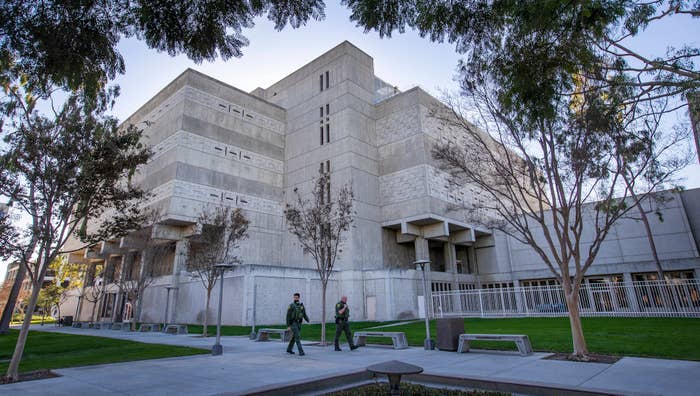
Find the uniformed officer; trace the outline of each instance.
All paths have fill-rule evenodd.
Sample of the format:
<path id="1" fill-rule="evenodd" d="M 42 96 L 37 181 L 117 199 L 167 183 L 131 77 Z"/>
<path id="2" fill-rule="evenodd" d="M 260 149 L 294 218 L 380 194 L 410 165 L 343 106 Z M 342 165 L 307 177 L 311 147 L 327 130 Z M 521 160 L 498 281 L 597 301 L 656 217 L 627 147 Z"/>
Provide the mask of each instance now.
<path id="1" fill-rule="evenodd" d="M 349 312 L 350 310 L 347 304 L 347 297 L 342 295 L 340 302 L 337 303 L 335 307 L 335 313 L 336 329 L 334 342 L 335 346 L 335 351 L 341 351 L 339 343 L 341 332 L 345 332 L 345 336 L 350 346 L 351 351 L 352 350 L 359 348 L 353 344 L 352 336 L 350 331 L 349 324 Z"/>
<path id="2" fill-rule="evenodd" d="M 302 347 L 300 336 L 302 320 L 310 321 L 306 313 L 304 305 L 300 301 L 300 294 L 296 292 L 293 296 L 294 300 L 288 307 L 286 318 L 286 322 L 288 326 L 288 330 L 291 330 L 293 335 L 287 349 L 287 353 L 294 354 L 293 347 L 295 342 L 300 356 L 304 356 L 305 354 Z"/>

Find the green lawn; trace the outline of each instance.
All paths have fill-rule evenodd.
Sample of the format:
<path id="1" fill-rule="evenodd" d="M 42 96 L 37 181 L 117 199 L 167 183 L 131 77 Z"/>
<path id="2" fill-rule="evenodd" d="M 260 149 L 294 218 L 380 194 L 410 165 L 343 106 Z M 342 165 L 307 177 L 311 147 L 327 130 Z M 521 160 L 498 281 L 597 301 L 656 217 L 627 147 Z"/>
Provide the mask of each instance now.
<path id="1" fill-rule="evenodd" d="M 688 318 L 582 318 L 582 324 L 589 351 L 595 353 L 619 356 L 637 356 L 700 360 L 700 320 Z M 465 331 L 469 333 L 528 334 L 534 350 L 570 353 L 572 349 L 571 333 L 568 318 L 533 318 L 487 319 L 471 318 L 465 320 Z M 391 327 L 392 331 L 405 331 L 410 345 L 422 346 L 425 335 L 425 323 L 411 323 L 413 324 Z M 470 344 L 475 348 L 516 350 L 514 343 L 474 341 Z M 431 333 L 435 339 L 436 322 L 431 320 Z"/>
<path id="2" fill-rule="evenodd" d="M 618 356 L 635 356 L 700 360 L 700 319 L 682 318 L 581 318 L 588 347 L 590 352 Z M 573 351 L 568 318 L 533 318 L 487 319 L 471 318 L 465 320 L 465 331 L 469 333 L 528 334 L 534 350 L 569 353 Z M 425 326 L 423 320 L 415 323 L 389 327 L 386 331 L 405 331 L 410 345 L 421 346 L 425 337 Z M 514 343 L 476 341 L 471 343 L 473 347 L 483 349 L 516 350 Z M 302 329 L 302 339 L 307 340 L 320 340 L 320 324 L 305 325 Z M 251 327 L 233 326 L 222 326 L 222 335 L 248 335 Z M 378 322 L 351 322 L 351 329 L 354 331 L 383 324 Z M 336 325 L 332 322 L 327 324 L 327 340 L 332 341 Z M 368 338 L 368 343 L 390 344 L 391 340 L 384 338 Z M 202 326 L 189 325 L 190 333 L 201 333 Z M 436 322 L 431 320 L 431 338 L 436 339 Z M 283 328 L 282 324 L 256 327 L 272 327 Z M 210 326 L 210 335 L 215 335 L 215 326 Z"/>
<path id="3" fill-rule="evenodd" d="M 195 348 L 143 343 L 100 337 L 31 331 L 29 336 L 20 367 L 20 371 L 25 372 L 43 369 L 51 369 L 150 359 L 192 355 L 209 353 L 209 350 Z M 6 372 L 10 360 L 15 346 L 18 331 L 11 329 L 9 334 L 0 336 L 0 373 Z"/>
<path id="4" fill-rule="evenodd" d="M 19 315 L 15 315 L 12 320 L 10 324 L 13 325 L 20 325 L 23 323 L 23 319 L 24 318 Z M 43 323 L 46 324 L 55 324 L 57 320 L 50 316 L 45 316 L 44 319 Z M 41 324 L 42 320 L 41 316 L 37 315 L 34 315 L 31 320 L 31 324 Z"/>

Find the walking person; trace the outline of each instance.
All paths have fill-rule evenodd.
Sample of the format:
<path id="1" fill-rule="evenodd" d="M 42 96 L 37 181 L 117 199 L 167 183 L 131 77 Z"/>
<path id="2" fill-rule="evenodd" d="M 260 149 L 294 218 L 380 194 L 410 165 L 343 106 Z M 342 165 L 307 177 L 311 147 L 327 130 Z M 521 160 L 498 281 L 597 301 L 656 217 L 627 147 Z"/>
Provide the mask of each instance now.
<path id="1" fill-rule="evenodd" d="M 353 341 L 349 326 L 349 307 L 347 304 L 347 297 L 342 295 L 340 302 L 337 303 L 335 307 L 335 317 L 336 327 L 334 343 L 335 347 L 335 351 L 341 351 L 339 343 L 341 332 L 344 332 L 351 350 L 359 348 L 353 344 Z"/>
<path id="2" fill-rule="evenodd" d="M 288 307 L 286 318 L 286 322 L 288 326 L 288 330 L 292 330 L 292 338 L 289 343 L 287 350 L 287 353 L 294 354 L 293 347 L 295 342 L 300 356 L 305 356 L 301 343 L 301 328 L 302 320 L 310 321 L 306 313 L 304 305 L 300 301 L 300 294 L 295 292 L 293 296 L 294 300 Z"/>

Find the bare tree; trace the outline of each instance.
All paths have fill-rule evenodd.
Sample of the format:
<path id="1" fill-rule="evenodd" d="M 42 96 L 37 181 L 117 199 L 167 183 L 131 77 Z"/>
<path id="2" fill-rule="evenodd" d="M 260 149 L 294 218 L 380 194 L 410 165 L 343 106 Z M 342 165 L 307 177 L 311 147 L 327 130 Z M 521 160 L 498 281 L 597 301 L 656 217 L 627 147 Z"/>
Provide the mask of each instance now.
<path id="1" fill-rule="evenodd" d="M 167 262 L 163 258 L 174 251 L 174 243 L 171 241 L 163 241 L 151 238 L 149 232 L 145 238 L 143 248 L 139 253 L 133 252 L 126 253 L 130 256 L 124 260 L 122 270 L 124 273 L 119 278 L 115 279 L 115 283 L 120 293 L 127 301 L 132 303 L 133 307 L 133 319 L 130 325 L 133 331 L 137 323 L 140 319 L 143 305 L 143 297 L 147 289 L 154 283 L 158 276 L 165 275 Z"/>
<path id="2" fill-rule="evenodd" d="M 215 266 L 222 263 L 237 264 L 241 262 L 240 258 L 233 254 L 240 241 L 248 237 L 247 232 L 249 221 L 243 214 L 240 208 L 233 209 L 221 203 L 217 206 L 205 209 L 197 219 L 198 223 L 202 225 L 202 231 L 198 236 L 191 239 L 190 243 L 191 247 L 187 262 L 187 268 L 193 278 L 201 280 L 206 292 L 205 307 L 203 319 L 203 337 L 208 337 L 208 316 L 212 290 L 213 290 L 222 271 Z"/>
<path id="3" fill-rule="evenodd" d="M 321 342 L 325 346 L 326 302 L 326 294 L 328 282 L 331 277 L 338 254 L 342 252 L 341 246 L 344 239 L 344 234 L 351 226 L 353 219 L 352 214 L 353 194 L 350 186 L 346 185 L 339 189 L 335 198 L 331 197 L 330 180 L 330 172 L 321 170 L 317 179 L 315 180 L 311 199 L 303 198 L 299 191 L 295 188 L 296 202 L 292 205 L 288 204 L 285 213 L 289 231 L 296 236 L 304 252 L 310 254 L 314 259 L 321 283 L 322 291 L 322 314 L 321 321 L 322 325 Z"/>
<path id="4" fill-rule="evenodd" d="M 105 267 L 107 263 L 92 263 L 88 264 L 88 269 L 86 275 L 85 289 L 83 295 L 84 300 L 92 304 L 92 309 L 89 322 L 95 322 L 96 318 L 97 308 L 104 295 L 106 292 L 106 283 L 104 280 Z"/>
<path id="5" fill-rule="evenodd" d="M 533 249 L 554 275 L 563 288 L 568 309 L 573 341 L 573 359 L 588 359 L 588 352 L 579 315 L 579 291 L 585 274 L 594 261 L 613 224 L 673 176 L 658 165 L 679 145 L 686 140 L 687 133 L 668 132 L 658 128 L 658 118 L 638 108 L 623 113 L 615 91 L 600 91 L 582 87 L 580 96 L 559 98 L 557 118 L 531 118 L 505 110 L 494 97 L 499 92 L 486 85 L 477 87 L 464 86 L 463 97 L 487 133 L 466 121 L 462 109 L 466 103 L 453 98 L 447 100 L 451 108 L 439 107 L 432 112 L 442 125 L 444 134 L 458 136 L 459 141 L 442 141 L 433 148 L 433 155 L 443 169 L 451 174 L 451 181 L 458 186 L 470 185 L 478 188 L 482 196 L 471 200 L 468 208 L 473 220 L 502 232 Z"/>
<path id="6" fill-rule="evenodd" d="M 140 318 L 143 307 L 143 297 L 148 287 L 150 287 L 159 276 L 166 275 L 170 263 L 162 258 L 175 251 L 175 242 L 159 240 L 151 237 L 150 232 L 145 240 L 144 248 L 140 251 L 140 261 L 138 264 L 138 272 L 133 282 L 131 292 L 135 302 L 134 317 L 132 324 L 132 329 Z"/>

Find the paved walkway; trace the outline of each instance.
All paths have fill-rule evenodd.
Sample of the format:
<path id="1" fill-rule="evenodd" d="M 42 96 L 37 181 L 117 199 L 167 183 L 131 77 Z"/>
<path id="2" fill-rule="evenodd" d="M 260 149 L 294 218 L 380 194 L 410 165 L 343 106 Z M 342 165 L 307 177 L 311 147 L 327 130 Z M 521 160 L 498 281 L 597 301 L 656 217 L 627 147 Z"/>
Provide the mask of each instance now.
<path id="1" fill-rule="evenodd" d="M 207 395 L 229 392 L 240 393 L 259 387 L 296 381 L 319 376 L 343 374 L 383 361 L 398 360 L 424 367 L 425 373 L 458 377 L 478 377 L 493 380 L 539 383 L 556 386 L 577 387 L 614 393 L 655 395 L 697 395 L 700 388 L 700 362 L 637 358 L 624 358 L 614 364 L 580 363 L 542 359 L 547 353 L 536 353 L 525 358 L 510 352 L 483 351 L 461 354 L 439 351 L 425 351 L 419 348 L 395 350 L 384 347 L 368 347 L 350 352 L 346 346 L 344 352 L 335 352 L 332 347 L 306 346 L 307 356 L 286 355 L 284 344 L 278 341 L 254 342 L 244 337 L 222 337 L 224 355 L 215 357 L 206 355 L 122 363 L 55 370 L 61 377 L 0 386 L 0 394 L 27 395 L 164 395 L 168 394 Z M 45 328 L 41 330 L 78 334 L 104 336 L 146 342 L 211 348 L 213 338 L 204 339 L 190 335 L 168 335 L 160 333 L 127 333 L 119 331 L 64 328 Z"/>

